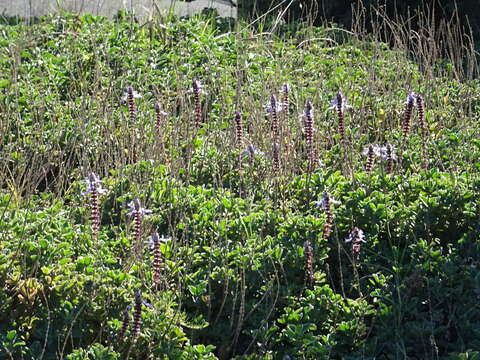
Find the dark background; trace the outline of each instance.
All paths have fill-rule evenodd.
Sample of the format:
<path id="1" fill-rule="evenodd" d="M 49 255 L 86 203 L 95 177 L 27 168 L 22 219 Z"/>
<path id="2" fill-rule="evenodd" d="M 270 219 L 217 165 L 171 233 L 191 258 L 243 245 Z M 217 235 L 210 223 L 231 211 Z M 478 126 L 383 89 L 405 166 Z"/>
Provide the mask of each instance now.
<path id="1" fill-rule="evenodd" d="M 438 21 L 442 18 L 450 18 L 457 7 L 461 23 L 465 26 L 470 24 L 478 49 L 480 45 L 480 0 L 431 0 L 427 1 L 423 0 L 364 0 L 363 3 L 366 8 L 373 6 L 385 5 L 388 14 L 392 16 L 396 13 L 405 16 L 410 9 L 410 13 L 415 9 L 426 5 L 430 6 L 435 5 L 435 17 Z M 309 16 L 312 21 L 318 26 L 325 19 L 339 24 L 348 29 L 352 26 L 352 5 L 358 2 L 355 0 L 294 0 L 288 12 L 287 17 L 288 21 L 301 20 L 306 20 Z M 290 0 L 238 0 L 239 6 L 239 12 L 242 17 L 254 18 L 265 13 L 274 6 L 283 3 L 280 7 L 285 6 L 290 3 Z"/>

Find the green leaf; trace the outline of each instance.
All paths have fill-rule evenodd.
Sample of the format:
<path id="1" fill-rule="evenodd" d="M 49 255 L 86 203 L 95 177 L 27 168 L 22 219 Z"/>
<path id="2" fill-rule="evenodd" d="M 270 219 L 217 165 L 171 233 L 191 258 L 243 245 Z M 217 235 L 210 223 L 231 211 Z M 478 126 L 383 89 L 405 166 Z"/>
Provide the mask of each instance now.
<path id="1" fill-rule="evenodd" d="M 42 249 L 44 249 L 48 248 L 49 243 L 48 242 L 48 241 L 44 239 L 40 239 L 38 242 Z"/>
<path id="2" fill-rule="evenodd" d="M 7 340 L 11 341 L 15 338 L 17 333 L 16 334 L 16 330 L 12 330 L 7 333 L 6 338 Z"/>

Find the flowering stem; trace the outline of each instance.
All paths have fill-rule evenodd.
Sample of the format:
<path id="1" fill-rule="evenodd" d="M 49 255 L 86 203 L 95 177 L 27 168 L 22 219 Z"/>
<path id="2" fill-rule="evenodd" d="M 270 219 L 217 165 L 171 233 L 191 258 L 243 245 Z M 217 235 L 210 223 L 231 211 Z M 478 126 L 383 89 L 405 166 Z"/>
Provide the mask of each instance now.
<path id="1" fill-rule="evenodd" d="M 357 262 L 360 258 L 361 246 L 362 243 L 365 243 L 365 238 L 363 230 L 359 229 L 358 227 L 354 227 L 348 238 L 347 237 L 346 242 L 352 242 L 352 263 L 354 275 L 357 284 L 359 295 L 363 296 L 360 285 L 360 280 L 357 267 Z"/>
<path id="2" fill-rule="evenodd" d="M 412 113 L 413 108 L 415 103 L 415 95 L 412 93 L 410 93 L 407 98 L 407 99 L 405 107 L 404 115 L 402 127 L 403 135 L 405 137 L 407 136 L 410 130 L 410 124 Z"/>
<path id="3" fill-rule="evenodd" d="M 336 107 L 338 119 L 338 128 L 340 136 L 342 141 L 346 141 L 345 129 L 344 112 L 344 102 L 343 95 L 341 91 L 337 91 L 336 102 Z"/>
<path id="4" fill-rule="evenodd" d="M 278 118 L 277 107 L 277 101 L 276 97 L 273 93 L 270 98 L 271 120 L 271 124 L 273 143 L 273 170 L 276 175 L 278 175 L 280 168 L 280 135 Z"/>
<path id="5" fill-rule="evenodd" d="M 314 142 L 313 135 L 313 104 L 308 100 L 304 112 L 304 128 L 306 141 L 307 153 L 308 169 L 308 173 L 312 172 L 314 168 L 315 158 Z"/>
<path id="6" fill-rule="evenodd" d="M 131 160 L 133 163 L 137 161 L 139 153 L 139 144 L 138 139 L 143 138 L 143 128 L 139 134 L 137 120 L 137 108 L 135 102 L 135 97 L 139 95 L 135 91 L 131 85 L 127 86 L 127 91 L 126 98 L 129 112 L 130 120 L 130 124 L 132 133 L 131 150 Z"/>
<path id="7" fill-rule="evenodd" d="M 283 118 L 283 127 L 288 126 L 289 122 L 289 118 L 290 96 L 290 87 L 288 83 L 284 83 L 282 89 L 283 97 L 282 104 L 282 108 L 284 113 Z M 282 131 L 283 135 L 283 142 L 284 152 L 285 164 L 289 158 L 290 160 L 290 154 L 294 152 L 294 148 L 291 139 L 292 133 L 289 131 Z"/>
<path id="8" fill-rule="evenodd" d="M 271 127 L 273 135 L 274 141 L 278 141 L 280 135 L 279 132 L 279 126 L 277 108 L 277 101 L 276 96 L 272 93 L 270 100 L 271 120 Z"/>
<path id="9" fill-rule="evenodd" d="M 127 99 L 130 117 L 131 123 L 133 126 L 136 122 L 136 115 L 137 111 L 136 110 L 136 106 L 134 98 L 134 91 L 132 86 L 128 86 L 127 89 Z"/>
<path id="10" fill-rule="evenodd" d="M 240 112 L 236 111 L 234 119 L 235 125 L 235 139 L 237 146 L 237 148 L 241 151 L 242 146 L 243 142 L 243 127 L 241 121 L 241 116 Z M 240 151 L 238 158 L 238 169 L 241 174 L 242 168 L 242 159 L 243 155 Z"/>
<path id="11" fill-rule="evenodd" d="M 133 236 L 135 245 L 140 243 L 141 233 L 141 215 L 138 211 L 133 215 L 134 217 L 134 234 Z"/>
<path id="12" fill-rule="evenodd" d="M 313 252 L 311 244 L 308 240 L 304 244 L 305 266 L 305 275 L 306 283 L 308 288 L 312 288 L 314 283 L 313 259 Z"/>
<path id="13" fill-rule="evenodd" d="M 424 109 L 423 98 L 421 95 L 417 95 L 416 100 L 417 103 L 418 117 L 421 129 L 423 134 L 425 134 L 427 130 L 427 128 L 425 120 L 425 113 Z"/>
<path id="14" fill-rule="evenodd" d="M 154 279 L 154 283 L 155 285 L 159 284 L 161 275 L 161 262 L 160 243 L 158 233 L 154 233 L 152 236 L 153 246 L 153 254 L 154 258 L 153 261 Z"/>
<path id="15" fill-rule="evenodd" d="M 243 129 L 241 121 L 241 115 L 238 111 L 235 113 L 235 117 L 234 119 L 235 123 L 236 139 L 237 146 L 242 147 L 243 139 Z"/>
<path id="16" fill-rule="evenodd" d="M 278 174 L 280 170 L 280 147 L 278 142 L 275 142 L 273 145 L 273 168 L 274 174 L 278 175 Z"/>
<path id="17" fill-rule="evenodd" d="M 122 322 L 122 326 L 120 331 L 118 335 L 118 340 L 122 340 L 123 339 L 128 328 L 130 323 L 130 317 L 129 312 L 131 308 L 131 306 L 127 306 L 127 307 L 124 311 L 124 316 Z"/>
<path id="18" fill-rule="evenodd" d="M 393 150 L 391 145 L 387 143 L 386 148 L 386 163 L 387 161 L 386 167 L 386 171 L 387 173 L 391 173 L 393 170 Z"/>
<path id="19" fill-rule="evenodd" d="M 144 217 L 151 213 L 151 210 L 146 209 L 142 207 L 138 198 L 136 198 L 129 204 L 131 211 L 127 215 L 132 217 L 134 223 L 133 236 L 133 240 L 135 251 L 138 254 L 140 252 L 142 243 L 141 244 L 142 221 Z"/>
<path id="20" fill-rule="evenodd" d="M 323 233 L 323 237 L 325 240 L 329 238 L 332 231 L 333 225 L 333 215 L 331 211 L 331 207 L 330 196 L 329 194 L 325 192 L 323 196 L 323 208 L 325 212 L 326 216 L 326 224 L 325 222 Z"/>
<path id="21" fill-rule="evenodd" d="M 132 330 L 132 337 L 135 338 L 138 336 L 140 329 L 142 321 L 141 317 L 142 309 L 142 301 L 141 294 L 137 291 L 136 290 L 135 295 L 134 312 Z"/>
<path id="22" fill-rule="evenodd" d="M 283 86 L 282 91 L 283 89 L 283 103 L 284 117 L 285 123 L 287 122 L 288 118 L 289 100 L 289 96 L 290 88 L 288 84 L 286 82 Z"/>
<path id="23" fill-rule="evenodd" d="M 103 194 L 107 191 L 102 188 L 100 179 L 92 172 L 87 176 L 89 177 L 85 181 L 88 185 L 87 190 L 82 194 L 85 195 L 90 194 L 90 215 L 92 235 L 93 239 L 97 239 L 101 221 L 100 218 L 99 195 Z"/>
<path id="24" fill-rule="evenodd" d="M 91 225 L 93 237 L 95 241 L 97 238 L 98 233 L 100 225 L 100 212 L 98 202 L 99 202 L 98 197 L 98 192 L 95 187 L 92 190 L 90 195 L 91 199 L 91 220 L 92 224 Z"/>
<path id="25" fill-rule="evenodd" d="M 367 173 L 369 174 L 371 173 L 373 169 L 374 159 L 375 151 L 374 153 L 374 148 L 372 144 L 371 143 L 368 147 L 367 156 L 367 160 L 365 168 Z"/>
<path id="26" fill-rule="evenodd" d="M 427 134 L 427 126 L 425 120 L 425 111 L 424 106 L 423 99 L 421 95 L 417 95 L 416 100 L 417 107 L 418 113 L 418 117 L 421 130 L 422 138 L 422 155 L 423 169 L 427 169 L 428 165 L 427 148 L 426 150 L 425 138 Z"/>

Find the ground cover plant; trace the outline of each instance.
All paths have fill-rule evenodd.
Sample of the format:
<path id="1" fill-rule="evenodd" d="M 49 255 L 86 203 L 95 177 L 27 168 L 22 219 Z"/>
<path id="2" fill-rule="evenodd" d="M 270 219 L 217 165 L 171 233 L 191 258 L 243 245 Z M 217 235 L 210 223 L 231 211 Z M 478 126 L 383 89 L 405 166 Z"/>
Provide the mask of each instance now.
<path id="1" fill-rule="evenodd" d="M 306 24 L 232 24 L 211 14 L 187 19 L 159 17 L 142 24 L 123 12 L 114 20 L 64 14 L 47 17 L 32 25 L 1 26 L 0 59 L 1 208 L 0 217 L 0 358 L 13 359 L 472 359 L 480 358 L 480 286 L 479 251 L 480 141 L 478 137 L 480 86 L 477 80 L 459 81 L 452 64 L 439 61 L 437 68 L 425 73 L 402 51 L 335 26 L 311 27 Z"/>

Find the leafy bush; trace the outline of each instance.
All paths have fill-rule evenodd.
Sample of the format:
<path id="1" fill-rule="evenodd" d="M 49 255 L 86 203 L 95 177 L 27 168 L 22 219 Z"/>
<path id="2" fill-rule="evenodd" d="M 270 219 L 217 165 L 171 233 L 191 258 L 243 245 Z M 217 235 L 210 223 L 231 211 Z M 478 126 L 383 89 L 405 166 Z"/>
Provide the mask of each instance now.
<path id="1" fill-rule="evenodd" d="M 0 95 L 2 147 L 0 211 L 0 357 L 14 359 L 214 359 L 293 358 L 316 359 L 424 358 L 465 359 L 478 357 L 480 313 L 476 301 L 480 292 L 478 201 L 480 195 L 478 126 L 479 82 L 428 77 L 402 53 L 377 42 L 362 42 L 336 28 L 279 28 L 277 33 L 256 33 L 237 23 L 237 33 L 225 32 L 212 16 L 187 19 L 157 18 L 141 26 L 126 14 L 114 21 L 88 16 L 51 16 L 32 26 L 1 26 L 0 59 L 3 91 Z M 418 107 L 407 120 L 405 98 L 424 98 L 424 125 Z M 312 129 L 305 126 L 308 113 L 298 120 L 308 100 L 314 105 Z M 205 92 L 188 91 L 194 79 L 202 83 Z M 276 123 L 273 119 L 272 93 L 280 104 Z M 370 169 L 366 169 L 369 144 L 374 150 Z M 290 84 L 288 103 L 282 88 Z M 281 161 L 275 169 L 275 150 Z"/>

